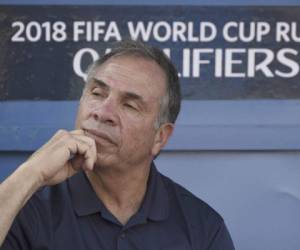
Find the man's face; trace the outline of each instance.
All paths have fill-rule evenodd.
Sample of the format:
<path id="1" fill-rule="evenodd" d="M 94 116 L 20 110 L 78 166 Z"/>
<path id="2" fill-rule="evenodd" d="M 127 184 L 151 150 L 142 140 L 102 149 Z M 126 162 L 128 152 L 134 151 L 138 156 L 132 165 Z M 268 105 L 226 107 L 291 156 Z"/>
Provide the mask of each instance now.
<path id="1" fill-rule="evenodd" d="M 165 95 L 166 87 L 166 78 L 164 72 L 154 61 L 132 56 L 118 56 L 110 59 L 96 69 L 93 75 L 89 80 L 81 98 L 75 126 L 86 131 L 86 135 L 94 138 L 97 146 L 97 160 L 96 165 L 103 167 L 108 166 L 139 165 L 148 163 L 152 158 L 160 149 L 157 143 L 159 131 L 155 131 L 154 124 L 159 114 L 161 98 Z"/>

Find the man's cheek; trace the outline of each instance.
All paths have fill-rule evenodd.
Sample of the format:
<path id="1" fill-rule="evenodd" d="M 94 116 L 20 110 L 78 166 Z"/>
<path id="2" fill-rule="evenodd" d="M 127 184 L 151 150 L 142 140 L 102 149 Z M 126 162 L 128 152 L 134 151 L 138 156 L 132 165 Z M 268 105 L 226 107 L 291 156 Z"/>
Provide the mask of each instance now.
<path id="1" fill-rule="evenodd" d="M 152 138 L 151 134 L 152 132 L 152 131 L 148 129 L 145 130 L 139 131 L 138 133 L 134 133 L 132 136 L 132 145 L 135 145 L 136 150 L 142 150 L 140 149 L 149 147 L 149 144 L 151 144 Z"/>

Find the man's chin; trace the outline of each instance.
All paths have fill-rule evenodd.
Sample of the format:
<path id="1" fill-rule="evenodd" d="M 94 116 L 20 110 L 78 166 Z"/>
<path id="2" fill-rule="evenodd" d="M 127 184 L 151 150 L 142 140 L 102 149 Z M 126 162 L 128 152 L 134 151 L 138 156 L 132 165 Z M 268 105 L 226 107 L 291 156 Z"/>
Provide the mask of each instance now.
<path id="1" fill-rule="evenodd" d="M 112 155 L 103 153 L 97 153 L 97 159 L 95 165 L 96 168 L 108 168 L 114 165 L 115 161 L 116 161 Z"/>

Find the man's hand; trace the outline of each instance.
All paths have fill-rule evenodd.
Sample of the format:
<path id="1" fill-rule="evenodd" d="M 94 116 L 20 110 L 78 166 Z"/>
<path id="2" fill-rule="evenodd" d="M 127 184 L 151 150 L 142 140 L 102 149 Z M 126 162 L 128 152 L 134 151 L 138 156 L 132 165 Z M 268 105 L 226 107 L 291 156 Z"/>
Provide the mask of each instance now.
<path id="1" fill-rule="evenodd" d="M 92 170 L 96 161 L 97 154 L 95 142 L 92 138 L 86 136 L 83 130 L 75 130 L 71 131 L 59 130 L 49 141 L 38 150 L 21 166 L 37 176 L 39 182 L 39 186 L 52 185 L 62 182 L 76 173 L 79 169 L 88 170 Z"/>
<path id="2" fill-rule="evenodd" d="M 60 130 L 43 146 L 38 150 L 10 176 L 5 181 L 0 184 L 0 246 L 1 246 L 9 230 L 13 221 L 17 214 L 27 201 L 38 188 L 47 185 L 53 185 L 61 182 L 70 177 L 80 169 L 87 170 L 92 170 L 96 161 L 96 157 L 97 155 L 95 141 L 85 135 L 83 130 L 75 130 L 70 132 L 62 130 Z"/>

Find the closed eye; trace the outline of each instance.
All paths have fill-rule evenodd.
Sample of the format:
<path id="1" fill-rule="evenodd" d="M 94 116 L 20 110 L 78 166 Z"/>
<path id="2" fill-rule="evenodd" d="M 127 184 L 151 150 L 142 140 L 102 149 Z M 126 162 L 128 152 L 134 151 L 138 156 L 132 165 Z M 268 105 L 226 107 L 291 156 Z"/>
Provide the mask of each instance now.
<path id="1" fill-rule="evenodd" d="M 138 108 L 133 105 L 129 103 L 124 103 L 124 106 L 128 108 L 134 110 L 138 110 L 136 109 Z"/>
<path id="2" fill-rule="evenodd" d="M 92 90 L 91 93 L 92 95 L 97 96 L 104 97 L 104 95 L 103 91 L 99 90 L 101 89 L 96 88 Z"/>

